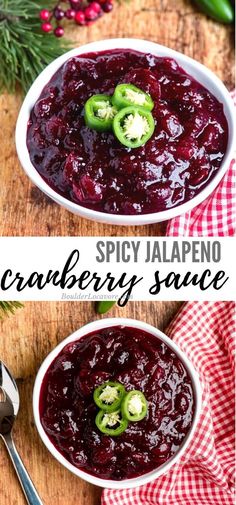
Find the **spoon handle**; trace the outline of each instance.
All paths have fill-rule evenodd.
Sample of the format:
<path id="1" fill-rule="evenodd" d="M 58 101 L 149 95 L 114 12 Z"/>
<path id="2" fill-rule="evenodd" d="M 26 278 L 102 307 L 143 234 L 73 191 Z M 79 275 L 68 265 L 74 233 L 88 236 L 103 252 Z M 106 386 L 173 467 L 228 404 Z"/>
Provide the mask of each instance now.
<path id="1" fill-rule="evenodd" d="M 11 459 L 13 464 L 24 493 L 25 497 L 27 501 L 28 505 L 44 505 L 40 498 L 35 488 L 25 467 L 18 453 L 14 443 L 10 434 L 8 434 L 2 437 L 8 450 Z"/>

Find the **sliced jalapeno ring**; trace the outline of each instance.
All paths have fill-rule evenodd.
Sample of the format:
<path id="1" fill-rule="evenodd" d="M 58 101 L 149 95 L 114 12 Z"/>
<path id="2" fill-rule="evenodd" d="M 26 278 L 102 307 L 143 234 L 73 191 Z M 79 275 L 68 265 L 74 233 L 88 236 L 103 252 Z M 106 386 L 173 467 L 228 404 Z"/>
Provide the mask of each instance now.
<path id="1" fill-rule="evenodd" d="M 122 108 L 115 116 L 113 122 L 113 131 L 115 135 L 120 142 L 127 147 L 131 148 L 135 148 L 139 147 L 143 145 L 149 140 L 153 133 L 155 128 L 155 125 L 153 117 L 150 111 L 148 111 L 141 107 L 133 106 Z"/>
<path id="2" fill-rule="evenodd" d="M 141 391 L 137 390 L 133 390 L 127 393 L 122 402 L 121 409 L 123 417 L 130 421 L 134 422 L 142 420 L 147 414 L 148 408 L 147 402 L 144 395 Z"/>
<path id="3" fill-rule="evenodd" d="M 95 419 L 95 422 L 98 429 L 103 433 L 107 435 L 114 436 L 116 436 L 120 435 L 125 431 L 128 426 L 128 420 L 125 418 L 123 418 L 120 410 L 112 412 L 109 413 L 102 410 L 100 410 L 97 415 Z"/>
<path id="4" fill-rule="evenodd" d="M 107 95 L 101 95 L 94 95 L 88 99 L 85 105 L 84 110 L 85 114 L 84 116 L 86 125 L 92 129 L 94 129 L 99 132 L 108 131 L 112 129 L 112 125 L 113 119 L 117 111 L 116 107 L 112 105 L 111 97 Z"/>
<path id="5" fill-rule="evenodd" d="M 139 88 L 131 84 L 120 84 L 116 86 L 112 99 L 112 102 L 119 110 L 125 107 L 131 106 L 133 105 L 140 106 L 150 111 L 154 108 L 154 103 L 150 95 L 146 93 Z"/>
<path id="6" fill-rule="evenodd" d="M 125 394 L 125 389 L 123 385 L 118 382 L 107 381 L 103 384 L 95 389 L 93 396 L 94 401 L 99 408 L 107 413 L 111 413 L 119 409 L 123 398 Z"/>

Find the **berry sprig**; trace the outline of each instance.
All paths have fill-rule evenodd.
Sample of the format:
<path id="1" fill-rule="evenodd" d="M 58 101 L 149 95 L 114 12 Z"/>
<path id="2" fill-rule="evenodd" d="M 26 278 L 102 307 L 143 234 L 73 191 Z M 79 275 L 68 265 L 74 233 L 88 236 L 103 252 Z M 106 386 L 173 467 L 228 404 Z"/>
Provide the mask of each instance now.
<path id="1" fill-rule="evenodd" d="M 17 83 L 26 94 L 29 87 L 39 74 L 47 65 L 65 52 L 71 49 L 71 45 L 65 38 L 61 39 L 54 37 L 53 32 L 45 36 L 40 28 L 39 17 L 39 12 L 44 11 L 43 18 L 47 9 L 50 11 L 54 8 L 55 0 L 40 0 L 39 2 L 32 0 L 0 0 L 0 93 L 4 90 L 11 92 L 15 92 Z"/>
<path id="2" fill-rule="evenodd" d="M 46 33 L 53 32 L 56 37 L 62 37 L 64 34 L 64 27 L 60 24 L 62 20 L 74 21 L 78 25 L 83 26 L 83 25 L 87 26 L 93 23 L 105 13 L 109 13 L 113 8 L 113 0 L 72 0 L 59 0 L 51 10 L 43 9 L 40 12 L 40 18 L 42 22 L 41 27 L 42 31 Z"/>

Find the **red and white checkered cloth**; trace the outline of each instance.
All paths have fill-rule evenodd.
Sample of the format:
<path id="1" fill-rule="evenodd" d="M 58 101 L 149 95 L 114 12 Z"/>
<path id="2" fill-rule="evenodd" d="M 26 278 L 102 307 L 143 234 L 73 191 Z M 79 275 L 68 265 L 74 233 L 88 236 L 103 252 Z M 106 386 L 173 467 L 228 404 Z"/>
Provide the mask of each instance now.
<path id="1" fill-rule="evenodd" d="M 229 169 L 220 183 L 212 194 L 199 205 L 192 210 L 169 221 L 166 232 L 167 236 L 234 236 L 236 232 L 236 165 L 235 160 L 232 160 Z M 236 105 L 236 89 L 231 94 L 235 107 Z"/>
<path id="2" fill-rule="evenodd" d="M 112 490 L 104 489 L 102 497 L 102 505 L 231 505 L 235 504 L 234 495 L 234 359 L 235 302 L 188 302 L 181 309 L 169 327 L 167 332 L 186 354 L 192 362 L 199 374 L 203 391 L 203 403 L 201 416 L 193 439 L 185 454 L 181 458 L 167 473 L 149 484 L 128 490 Z"/>

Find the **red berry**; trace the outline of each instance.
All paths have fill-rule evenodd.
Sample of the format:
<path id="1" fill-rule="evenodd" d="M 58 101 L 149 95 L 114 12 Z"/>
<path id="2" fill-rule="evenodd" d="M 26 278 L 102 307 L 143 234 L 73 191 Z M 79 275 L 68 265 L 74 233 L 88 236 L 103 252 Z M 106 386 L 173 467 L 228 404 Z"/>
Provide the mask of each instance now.
<path id="1" fill-rule="evenodd" d="M 52 26 L 51 23 L 44 23 L 41 25 L 41 29 L 45 32 L 50 32 L 52 30 Z"/>
<path id="2" fill-rule="evenodd" d="M 77 9 L 79 8 L 81 4 L 81 0 L 70 0 L 70 4 L 72 8 L 73 9 Z"/>
<path id="3" fill-rule="evenodd" d="M 56 7 L 53 12 L 53 14 L 55 18 L 55 19 L 60 20 L 64 18 L 64 12 L 61 8 L 57 7 Z"/>
<path id="4" fill-rule="evenodd" d="M 40 12 L 40 19 L 43 21 L 47 21 L 50 17 L 50 12 L 46 9 L 42 9 Z"/>
<path id="5" fill-rule="evenodd" d="M 84 12 L 86 20 L 91 21 L 95 20 L 98 16 L 98 12 L 94 9 L 93 8 L 91 3 L 88 7 L 87 6 Z"/>
<path id="6" fill-rule="evenodd" d="M 54 35 L 57 37 L 62 37 L 64 35 L 64 31 L 63 27 L 59 26 L 57 26 L 54 30 Z"/>
<path id="7" fill-rule="evenodd" d="M 67 9 L 65 13 L 66 18 L 70 20 L 70 19 L 74 19 L 76 14 L 76 11 L 73 9 Z"/>
<path id="8" fill-rule="evenodd" d="M 75 15 L 75 19 L 74 17 L 76 23 L 80 25 L 84 25 L 85 23 L 85 16 L 84 12 L 80 10 L 81 11 L 77 11 Z"/>
<path id="9" fill-rule="evenodd" d="M 109 12 L 113 9 L 113 5 L 111 1 L 109 0 L 108 0 L 102 4 L 102 8 L 104 12 L 108 13 Z"/>
<path id="10" fill-rule="evenodd" d="M 101 8 L 100 4 L 96 1 L 92 1 L 90 4 L 90 9 L 92 9 L 96 12 L 99 13 L 101 12 Z"/>

